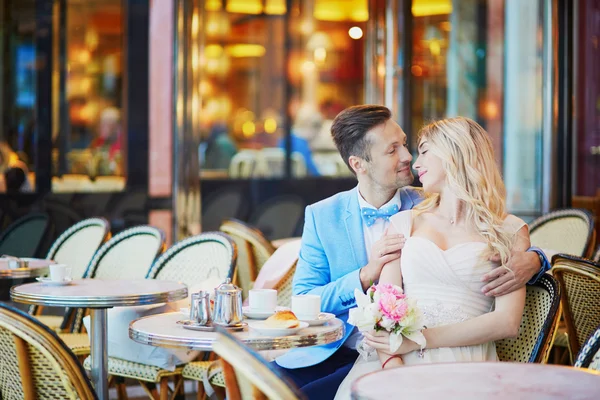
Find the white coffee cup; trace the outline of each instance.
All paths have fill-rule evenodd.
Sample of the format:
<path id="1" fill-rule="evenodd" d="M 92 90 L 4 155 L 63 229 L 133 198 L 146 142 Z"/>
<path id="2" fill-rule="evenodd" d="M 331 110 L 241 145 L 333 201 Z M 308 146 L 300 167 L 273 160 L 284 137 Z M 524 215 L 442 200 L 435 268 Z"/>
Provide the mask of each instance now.
<path id="1" fill-rule="evenodd" d="M 52 264 L 49 266 L 50 272 L 50 278 L 52 281 L 61 282 L 67 280 L 71 278 L 71 268 L 64 264 Z"/>
<path id="2" fill-rule="evenodd" d="M 249 295 L 248 302 L 249 307 L 252 311 L 261 312 L 274 312 L 277 305 L 277 290 L 271 289 L 252 289 L 248 291 Z"/>
<path id="3" fill-rule="evenodd" d="M 318 315 L 321 311 L 321 297 L 318 295 L 308 295 L 296 295 L 292 296 L 291 304 L 292 312 L 296 315 L 298 319 L 303 320 L 313 320 L 317 319 Z"/>

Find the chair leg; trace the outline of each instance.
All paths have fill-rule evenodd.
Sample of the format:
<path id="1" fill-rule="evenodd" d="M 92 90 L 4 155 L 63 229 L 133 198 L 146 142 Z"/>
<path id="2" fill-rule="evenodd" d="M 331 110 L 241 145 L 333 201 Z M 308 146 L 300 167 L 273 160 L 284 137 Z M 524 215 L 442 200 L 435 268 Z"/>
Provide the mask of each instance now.
<path id="1" fill-rule="evenodd" d="M 169 378 L 165 377 L 161 379 L 160 384 L 160 400 L 169 400 L 169 394 L 168 379 Z"/>
<path id="2" fill-rule="evenodd" d="M 204 400 L 205 396 L 205 391 L 204 386 L 202 381 L 198 381 L 197 386 L 197 400 Z"/>
<path id="3" fill-rule="evenodd" d="M 115 380 L 115 385 L 117 392 L 117 396 L 118 400 L 128 400 L 127 389 L 126 390 L 125 379 L 122 377 L 115 377 L 114 382 Z"/>

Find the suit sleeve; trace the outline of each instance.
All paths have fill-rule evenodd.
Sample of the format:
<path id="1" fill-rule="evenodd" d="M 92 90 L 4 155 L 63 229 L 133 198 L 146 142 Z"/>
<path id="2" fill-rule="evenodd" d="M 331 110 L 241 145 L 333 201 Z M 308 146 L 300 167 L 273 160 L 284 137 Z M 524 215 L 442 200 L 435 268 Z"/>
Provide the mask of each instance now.
<path id="1" fill-rule="evenodd" d="M 359 274 L 360 269 L 351 272 L 332 282 L 330 270 L 336 266 L 330 266 L 320 238 L 316 229 L 314 216 L 309 205 L 305 213 L 305 222 L 300 253 L 293 284 L 293 294 L 316 294 L 321 296 L 321 311 L 339 315 L 355 305 L 354 289 L 362 290 Z"/>

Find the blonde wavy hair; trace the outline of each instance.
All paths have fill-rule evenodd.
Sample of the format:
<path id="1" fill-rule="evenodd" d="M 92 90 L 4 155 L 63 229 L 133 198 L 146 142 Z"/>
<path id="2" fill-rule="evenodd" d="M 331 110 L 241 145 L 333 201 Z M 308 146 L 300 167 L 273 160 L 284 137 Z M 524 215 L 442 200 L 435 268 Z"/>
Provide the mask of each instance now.
<path id="1" fill-rule="evenodd" d="M 419 133 L 419 143 L 423 140 L 427 140 L 430 152 L 440 158 L 446 174 L 446 182 L 448 187 L 457 198 L 463 201 L 466 220 L 488 242 L 488 251 L 482 256 L 499 255 L 503 266 L 507 264 L 514 238 L 514 234 L 509 234 L 502 226 L 507 213 L 505 203 L 506 189 L 495 161 L 493 148 L 488 133 L 476 122 L 466 117 L 455 117 L 432 122 L 421 129 Z M 432 209 L 439 205 L 440 193 L 426 195 L 426 199 L 415 208 L 418 214 Z"/>

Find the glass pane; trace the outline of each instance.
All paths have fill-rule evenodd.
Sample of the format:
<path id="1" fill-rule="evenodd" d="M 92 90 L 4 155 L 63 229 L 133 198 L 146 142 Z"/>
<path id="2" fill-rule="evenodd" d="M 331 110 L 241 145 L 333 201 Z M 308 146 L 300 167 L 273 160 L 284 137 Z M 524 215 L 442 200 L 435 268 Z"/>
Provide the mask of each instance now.
<path id="1" fill-rule="evenodd" d="M 0 192 L 30 192 L 34 190 L 35 183 L 34 162 L 36 85 L 35 14 L 35 0 L 12 1 L 2 0 L 0 4 L 0 115 L 2 119 L 0 126 Z"/>
<path id="2" fill-rule="evenodd" d="M 62 121 L 54 139 L 55 147 L 53 154 L 54 167 L 58 177 L 53 178 L 53 191 L 109 191 L 122 190 L 125 184 L 124 171 L 125 142 L 126 136 L 123 123 L 122 82 L 123 50 L 123 10 L 121 0 L 95 0 L 89 1 L 67 0 L 66 25 L 58 29 L 66 29 L 66 43 L 57 42 L 57 47 L 66 46 L 67 69 L 64 89 L 59 86 L 54 88 L 58 90 L 66 90 L 66 98 L 68 111 L 68 121 Z M 59 159 L 63 153 L 66 158 L 66 170 L 60 170 Z M 66 136 L 67 140 L 58 140 L 58 133 Z M 57 121 L 61 118 L 56 114 Z"/>
<path id="3" fill-rule="evenodd" d="M 542 49 L 539 5 L 537 1 L 460 0 L 413 0 L 412 9 L 413 18 L 411 78 L 411 100 L 407 106 L 411 108 L 412 146 L 416 149 L 417 133 L 420 127 L 432 120 L 449 117 L 462 116 L 474 119 L 488 131 L 494 144 L 498 164 L 504 167 L 508 209 L 524 215 L 540 211 L 541 139 Z"/>
<path id="4" fill-rule="evenodd" d="M 331 138 L 329 129 L 332 119 L 345 107 L 364 102 L 364 49 L 362 38 L 368 16 L 367 0 L 340 1 L 326 0 L 292 2 L 292 10 L 286 10 L 285 1 L 229 1 L 223 10 L 221 1 L 208 1 L 204 2 L 202 31 L 206 41 L 197 58 L 201 67 L 200 98 L 201 131 L 203 139 L 200 150 L 202 178 L 280 178 L 284 176 L 287 145 L 291 150 L 291 172 L 293 177 L 348 175 L 349 171 L 339 156 Z M 288 142 L 285 125 L 288 112 L 291 120 L 291 134 Z M 286 37 L 291 46 L 286 50 Z"/>

